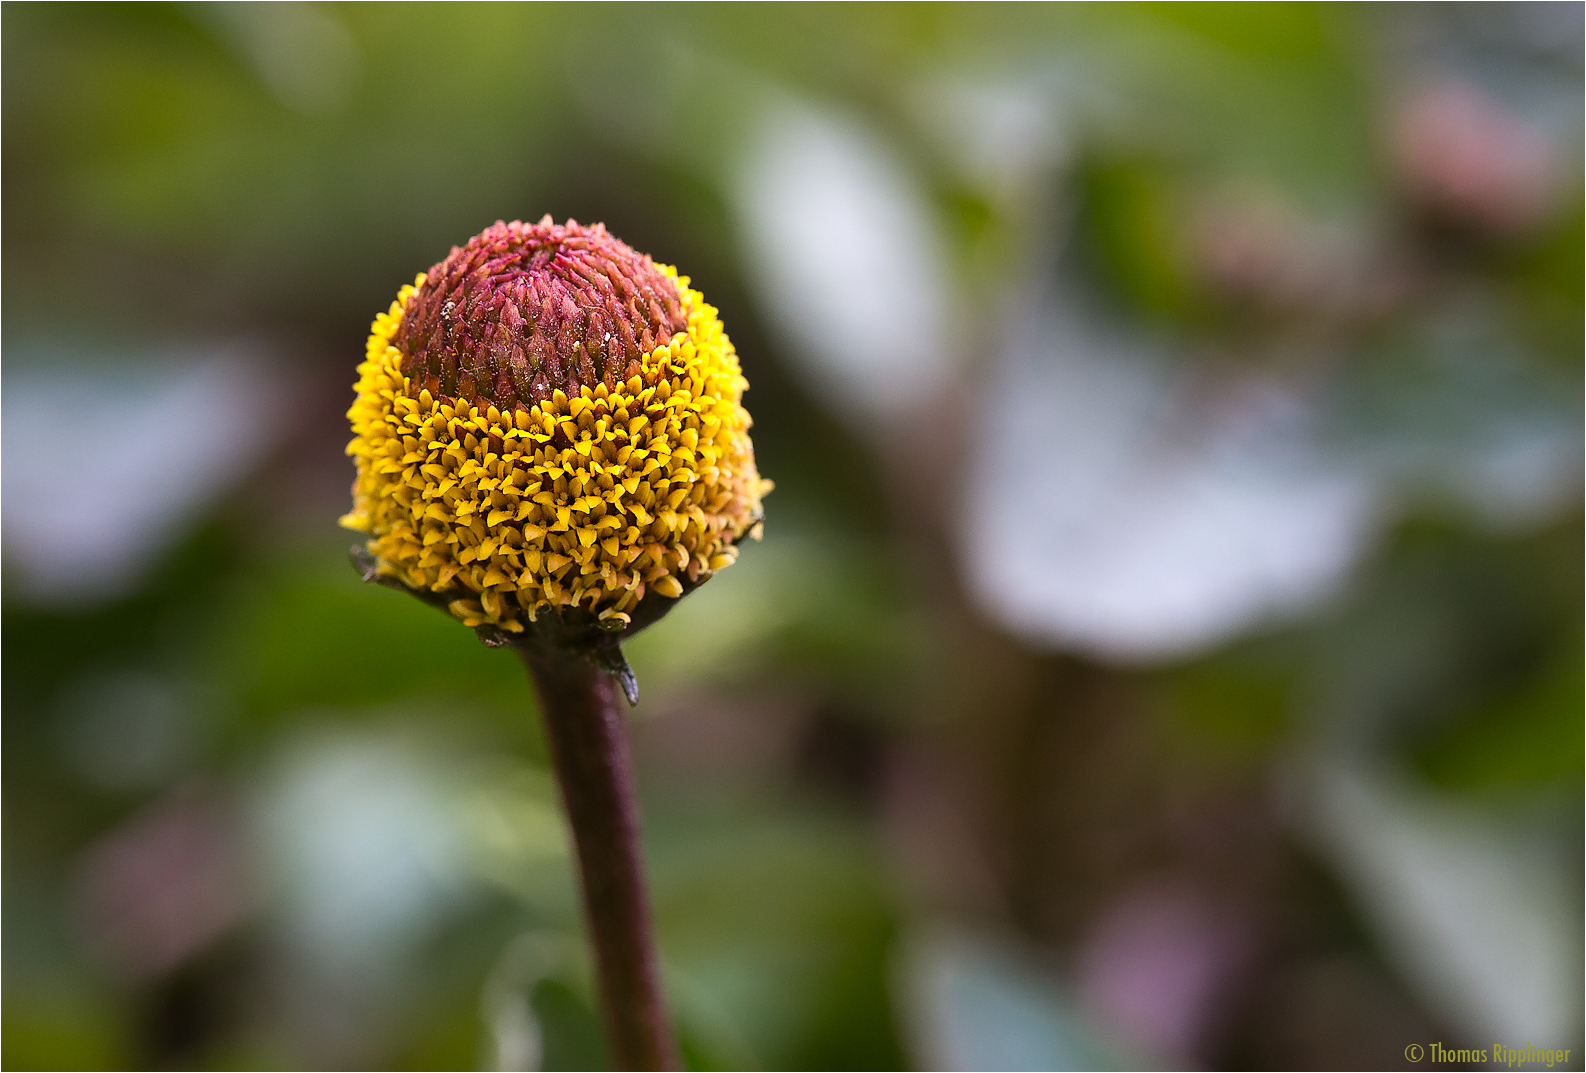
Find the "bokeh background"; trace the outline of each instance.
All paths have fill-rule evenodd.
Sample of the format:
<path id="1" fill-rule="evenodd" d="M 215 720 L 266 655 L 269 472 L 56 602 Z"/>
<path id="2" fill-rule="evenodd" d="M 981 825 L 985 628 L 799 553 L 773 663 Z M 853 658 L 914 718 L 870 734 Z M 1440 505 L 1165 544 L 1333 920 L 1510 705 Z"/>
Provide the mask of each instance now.
<path id="1" fill-rule="evenodd" d="M 632 717 L 665 971 L 692 1069 L 1401 1068 L 1408 1045 L 1582 1047 L 1582 5 L 350 6 L 281 5 L 6 5 L 3 17 L 4 1064 L 9 1068 L 604 1068 L 563 828 L 530 693 L 517 663 L 415 601 L 360 583 L 348 563 L 346 409 L 369 322 L 404 282 L 497 218 L 594 220 L 691 277 L 721 312 L 745 363 L 761 471 L 775 480 L 764 541 L 629 648 L 644 694 Z"/>

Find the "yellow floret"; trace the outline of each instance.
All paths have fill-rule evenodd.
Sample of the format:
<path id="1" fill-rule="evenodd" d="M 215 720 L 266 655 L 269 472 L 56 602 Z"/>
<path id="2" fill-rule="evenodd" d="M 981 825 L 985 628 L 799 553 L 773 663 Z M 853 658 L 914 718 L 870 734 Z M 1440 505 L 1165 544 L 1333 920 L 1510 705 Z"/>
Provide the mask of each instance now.
<path id="1" fill-rule="evenodd" d="M 758 476 L 741 396 L 748 385 L 715 310 L 669 266 L 658 266 L 677 283 L 688 328 L 643 357 L 639 374 L 609 389 L 605 383 L 506 412 L 414 391 L 392 340 L 423 274 L 373 324 L 349 416 L 355 436 L 347 448 L 358 464 L 353 509 L 340 523 L 371 536 L 367 546 L 384 572 L 412 588 L 448 595 L 451 612 L 466 624 L 519 632 L 542 611 L 578 608 L 621 624 L 649 590 L 671 598 L 733 561 L 739 538 L 759 535 L 760 501 L 771 485 Z"/>

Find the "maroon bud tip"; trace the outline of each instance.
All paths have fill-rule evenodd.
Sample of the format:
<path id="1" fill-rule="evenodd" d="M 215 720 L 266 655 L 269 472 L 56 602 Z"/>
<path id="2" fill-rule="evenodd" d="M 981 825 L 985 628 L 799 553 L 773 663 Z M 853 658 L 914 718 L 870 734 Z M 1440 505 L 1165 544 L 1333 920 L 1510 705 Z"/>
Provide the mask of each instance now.
<path id="1" fill-rule="evenodd" d="M 558 388 L 571 395 L 600 381 L 614 387 L 647 352 L 686 328 L 677 286 L 653 261 L 608 233 L 603 225 L 553 224 L 548 214 L 537 224 L 497 222 L 430 269 L 423 284 L 409 302 L 393 341 L 403 355 L 402 372 L 437 397 L 479 401 L 507 410 L 540 402 Z"/>

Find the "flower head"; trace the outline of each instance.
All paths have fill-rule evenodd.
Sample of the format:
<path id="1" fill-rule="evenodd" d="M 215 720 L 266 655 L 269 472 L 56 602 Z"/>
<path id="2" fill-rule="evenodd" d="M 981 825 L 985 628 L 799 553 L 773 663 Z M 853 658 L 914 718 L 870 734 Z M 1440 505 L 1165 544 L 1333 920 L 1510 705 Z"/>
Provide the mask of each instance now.
<path id="1" fill-rule="evenodd" d="M 554 225 L 548 216 L 537 224 L 496 223 L 402 289 L 389 311 L 375 318 L 349 415 L 355 435 L 347 450 L 357 462 L 353 509 L 341 524 L 366 533 L 378 573 L 440 603 L 470 626 L 519 634 L 545 614 L 619 630 L 655 618 L 678 597 L 733 561 L 740 538 L 759 535 L 762 496 L 771 486 L 757 475 L 742 394 L 748 385 L 715 310 L 676 271 L 634 251 L 600 226 Z"/>

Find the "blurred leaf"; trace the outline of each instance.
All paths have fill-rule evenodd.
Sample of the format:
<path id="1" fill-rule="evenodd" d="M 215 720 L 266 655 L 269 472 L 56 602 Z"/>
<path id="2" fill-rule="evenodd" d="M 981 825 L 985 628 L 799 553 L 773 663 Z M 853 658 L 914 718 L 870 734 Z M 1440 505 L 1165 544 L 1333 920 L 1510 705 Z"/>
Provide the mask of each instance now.
<path id="1" fill-rule="evenodd" d="M 1154 319 L 1173 321 L 1189 316 L 1199 306 L 1188 271 L 1181 222 L 1184 216 L 1173 179 L 1161 166 L 1140 160 L 1098 160 L 1080 172 L 1077 240 L 1082 257 L 1093 260 L 1093 268 L 1132 308 Z"/>
<path id="2" fill-rule="evenodd" d="M 1496 266 L 1500 279 L 1509 285 L 1515 331 L 1531 350 L 1575 372 L 1581 368 L 1580 334 L 1586 277 L 1586 219 L 1579 210 L 1572 212 L 1556 226 L 1548 229 L 1537 241 L 1507 257 Z"/>
<path id="3" fill-rule="evenodd" d="M 1114 29 L 1122 43 L 1119 58 L 1140 97 L 1142 125 L 1151 142 L 1185 153 L 1211 178 L 1247 177 L 1274 183 L 1311 206 L 1335 209 L 1370 195 L 1376 185 L 1377 145 L 1369 83 L 1364 74 L 1358 43 L 1379 30 L 1374 17 L 1357 9 L 1316 4 L 1202 4 L 1146 4 L 1135 10 L 1119 9 Z"/>
<path id="4" fill-rule="evenodd" d="M 216 626 L 210 645 L 212 679 L 256 729 L 313 709 L 369 710 L 401 699 L 430 698 L 463 715 L 489 708 L 504 710 L 503 726 L 527 729 L 534 724 L 532 695 L 522 666 L 510 653 L 488 649 L 454 619 L 402 594 L 362 582 L 341 553 L 320 546 L 311 556 L 281 559 L 265 567 L 235 593 Z"/>
<path id="5" fill-rule="evenodd" d="M 1581 978 L 1577 955 L 1581 942 L 1579 864 L 1561 855 L 1554 839 L 1521 816 L 1506 815 L 1421 788 L 1376 759 L 1340 756 L 1316 759 L 1306 781 L 1302 814 L 1375 930 L 1385 951 L 1433 1009 L 1476 1039 L 1568 1039 L 1577 1029 Z"/>
<path id="6" fill-rule="evenodd" d="M 1170 707 L 1170 740 L 1191 750 L 1192 755 L 1205 756 L 1224 762 L 1248 764 L 1262 760 L 1290 729 L 1297 677 L 1293 670 L 1273 661 L 1261 662 L 1247 654 L 1228 654 L 1192 664 L 1168 676 L 1165 686 Z"/>
<path id="7" fill-rule="evenodd" d="M 786 673 L 857 693 L 886 707 L 897 692 L 896 683 L 907 670 L 919 628 L 894 561 L 884 549 L 852 534 L 813 526 L 796 511 L 779 513 L 774 501 L 764 543 L 746 542 L 739 561 L 696 592 L 665 619 L 624 646 L 645 690 L 708 677 L 725 682 L 741 682 L 769 673 Z"/>
<path id="8" fill-rule="evenodd" d="M 1555 788 L 1578 790 L 1583 773 L 1583 755 L 1586 751 L 1582 714 L 1586 707 L 1581 658 L 1581 635 L 1568 633 L 1556 653 L 1523 689 L 1467 713 L 1416 749 L 1417 766 L 1434 784 L 1450 789 L 1498 792 Z"/>
<path id="9" fill-rule="evenodd" d="M 1147 2 L 1137 5 L 1140 9 L 1167 23 L 1179 26 L 1237 55 L 1298 63 L 1312 61 L 1333 51 L 1334 41 L 1324 18 L 1321 5 L 1313 3 L 1260 3 L 1212 2 L 1189 4 Z"/>
<path id="10" fill-rule="evenodd" d="M 118 1013 L 112 1008 L 78 994 L 56 991 L 46 987 L 19 987 L 8 981 L 0 1063 L 10 1070 L 79 1070 L 125 1068 L 129 1063 L 130 1044 Z"/>
<path id="11" fill-rule="evenodd" d="M 581 995 L 559 980 L 549 979 L 540 982 L 533 988 L 532 1005 L 543 1032 L 544 1052 L 540 1068 L 550 1070 L 603 1070 L 609 1068 L 600 1018 L 586 996 Z"/>
<path id="12" fill-rule="evenodd" d="M 997 943 L 968 936 L 916 938 L 904 968 L 917 1044 L 926 1052 L 916 1056 L 924 1068 L 967 1070 L 1096 1070 L 1140 1068 L 1138 1060 L 1110 1050 L 1086 1022 L 1063 987 L 1047 972 Z"/>
<path id="13" fill-rule="evenodd" d="M 694 1001 L 735 1027 L 759 1067 L 771 1069 L 889 1069 L 903 1066 L 901 1044 L 894 1026 L 886 965 L 898 926 L 873 843 L 851 825 L 806 806 L 795 809 L 738 804 L 727 810 L 657 802 L 647 810 L 657 916 L 664 957 Z"/>

